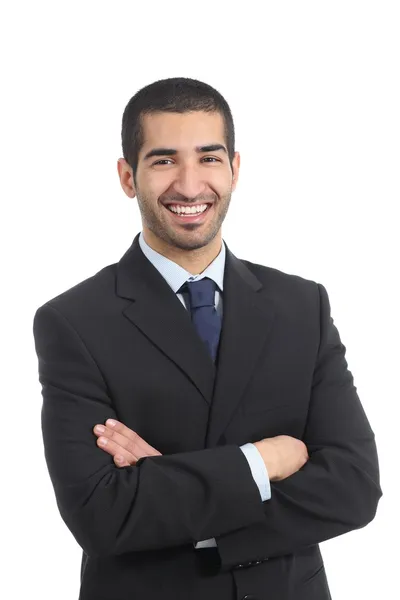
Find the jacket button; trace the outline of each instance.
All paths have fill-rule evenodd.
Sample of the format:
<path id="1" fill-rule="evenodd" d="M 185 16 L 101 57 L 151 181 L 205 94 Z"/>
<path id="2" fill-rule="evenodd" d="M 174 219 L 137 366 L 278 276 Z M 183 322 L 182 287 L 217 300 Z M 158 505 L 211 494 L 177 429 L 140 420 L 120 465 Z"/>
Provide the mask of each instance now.
<path id="1" fill-rule="evenodd" d="M 244 600 L 258 600 L 260 599 L 256 596 L 252 594 L 249 594 L 245 596 L 241 599 Z"/>

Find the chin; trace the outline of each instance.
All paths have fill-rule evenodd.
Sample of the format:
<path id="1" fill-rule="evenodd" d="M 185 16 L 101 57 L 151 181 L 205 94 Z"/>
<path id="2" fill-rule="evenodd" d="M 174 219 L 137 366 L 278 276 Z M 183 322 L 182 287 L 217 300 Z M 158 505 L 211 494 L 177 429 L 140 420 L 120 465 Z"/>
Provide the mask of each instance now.
<path id="1" fill-rule="evenodd" d="M 174 246 L 179 248 L 183 250 L 195 250 L 203 248 L 209 245 L 215 238 L 217 234 L 202 234 L 191 236 L 190 233 L 192 232 L 188 232 L 188 235 L 180 235 L 171 237 L 171 242 Z"/>

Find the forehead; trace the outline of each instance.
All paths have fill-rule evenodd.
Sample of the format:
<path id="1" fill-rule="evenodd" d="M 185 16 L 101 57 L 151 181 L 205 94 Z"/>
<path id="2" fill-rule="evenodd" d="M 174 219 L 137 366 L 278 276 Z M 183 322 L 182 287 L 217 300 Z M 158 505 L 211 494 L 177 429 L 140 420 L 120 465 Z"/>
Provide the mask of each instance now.
<path id="1" fill-rule="evenodd" d="M 222 115 L 216 112 L 193 111 L 186 113 L 175 113 L 161 112 L 142 115 L 142 121 L 144 136 L 144 142 L 142 150 L 143 152 L 151 146 L 162 146 L 173 147 L 177 149 L 191 149 L 202 143 L 219 142 L 224 143 L 224 121 Z"/>

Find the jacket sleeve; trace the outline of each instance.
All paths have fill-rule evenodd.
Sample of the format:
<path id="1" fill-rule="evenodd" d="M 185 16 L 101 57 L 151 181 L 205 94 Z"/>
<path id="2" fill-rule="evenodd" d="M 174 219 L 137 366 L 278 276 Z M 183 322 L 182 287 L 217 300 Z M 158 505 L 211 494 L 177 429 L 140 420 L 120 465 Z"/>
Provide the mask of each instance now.
<path id="1" fill-rule="evenodd" d="M 37 309 L 34 317 L 33 328 L 43 400 L 41 418 L 45 457 L 61 517 L 85 553 L 90 556 L 116 555 L 134 551 L 149 550 L 191 543 L 262 521 L 263 517 L 263 505 L 246 459 L 239 447 L 234 445 L 170 455 L 141 458 L 134 466 L 120 468 L 116 467 L 111 456 L 97 446 L 93 427 L 111 417 L 118 419 L 106 381 L 78 333 L 71 324 L 54 306 L 47 303 Z M 243 484 L 237 488 L 237 477 Z"/>
<path id="2" fill-rule="evenodd" d="M 306 546 L 315 544 L 365 526 L 375 517 L 378 502 L 382 494 L 375 437 L 359 399 L 353 379 L 345 358 L 345 347 L 341 342 L 338 331 L 330 315 L 330 305 L 326 289 L 318 283 L 320 298 L 320 344 L 314 372 L 307 422 L 302 439 L 307 446 L 309 459 L 301 469 L 283 481 L 271 481 L 271 499 L 263 502 L 264 518 L 262 524 L 253 525 L 216 537 L 221 563 L 221 571 L 250 566 L 277 556 L 294 553 Z"/>

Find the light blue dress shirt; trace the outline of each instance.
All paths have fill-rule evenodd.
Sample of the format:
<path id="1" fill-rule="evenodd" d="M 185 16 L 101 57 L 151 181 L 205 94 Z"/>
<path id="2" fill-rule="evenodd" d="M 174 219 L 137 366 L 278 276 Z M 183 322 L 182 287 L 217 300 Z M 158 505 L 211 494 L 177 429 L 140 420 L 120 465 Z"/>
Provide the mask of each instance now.
<path id="1" fill-rule="evenodd" d="M 207 277 L 215 281 L 217 288 L 215 294 L 215 306 L 218 313 L 222 319 L 222 299 L 220 291 L 223 291 L 223 285 L 226 251 L 224 242 L 222 242 L 221 251 L 209 266 L 200 274 L 194 276 L 179 265 L 173 261 L 165 257 L 150 247 L 146 242 L 141 231 L 139 238 L 139 244 L 144 254 L 165 279 L 186 309 L 188 309 L 183 293 L 176 293 L 186 281 L 196 281 L 201 279 Z M 262 501 L 265 501 L 271 498 L 271 492 L 269 476 L 263 459 L 260 453 L 254 444 L 248 443 L 240 446 L 249 464 L 254 480 L 258 487 Z M 216 546 L 216 541 L 213 539 L 197 542 L 194 548 L 200 548 Z"/>

